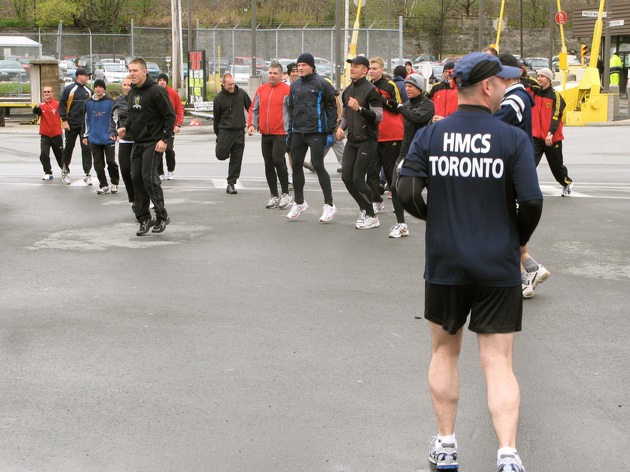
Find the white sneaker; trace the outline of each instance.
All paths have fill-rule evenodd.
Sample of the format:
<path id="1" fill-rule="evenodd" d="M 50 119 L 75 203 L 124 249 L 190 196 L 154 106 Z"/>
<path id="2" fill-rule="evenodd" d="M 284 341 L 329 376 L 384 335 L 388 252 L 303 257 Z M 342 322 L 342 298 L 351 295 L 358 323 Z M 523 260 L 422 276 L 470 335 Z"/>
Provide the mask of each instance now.
<path id="1" fill-rule="evenodd" d="M 542 264 L 538 264 L 538 268 L 536 271 L 528 272 L 526 274 L 527 280 L 531 283 L 532 289 L 536 289 L 537 285 L 543 282 L 549 278 L 551 274 Z"/>
<path id="2" fill-rule="evenodd" d="M 53 175 L 51 174 L 44 174 L 43 178 L 41 179 L 44 180 L 53 180 Z"/>
<path id="3" fill-rule="evenodd" d="M 62 171 L 61 178 L 61 179 L 63 183 L 68 185 L 71 184 L 71 179 L 70 181 L 69 173 L 66 171 Z"/>
<path id="4" fill-rule="evenodd" d="M 323 207 L 323 212 L 319 220 L 321 222 L 329 222 L 333 220 L 334 214 L 335 214 L 337 210 L 335 205 L 330 206 L 332 205 L 325 204 Z"/>
<path id="5" fill-rule="evenodd" d="M 563 197 L 567 197 L 571 195 L 572 191 L 572 183 L 569 184 L 563 187 L 562 193 L 561 196 Z"/>
<path id="6" fill-rule="evenodd" d="M 98 189 L 97 189 L 96 193 L 100 195 L 106 194 L 110 192 L 110 189 L 107 185 L 106 187 L 102 187 Z"/>
<path id="7" fill-rule="evenodd" d="M 383 202 L 374 202 L 372 203 L 375 214 L 376 214 L 380 211 L 385 209 L 385 203 Z"/>
<path id="8" fill-rule="evenodd" d="M 409 231 L 407 226 L 405 223 L 401 223 L 395 225 L 390 228 L 389 238 L 398 238 L 405 237 L 409 236 Z"/>
<path id="9" fill-rule="evenodd" d="M 530 281 L 526 278 L 524 279 L 526 280 L 522 280 L 522 296 L 525 300 L 526 299 L 532 298 L 535 294 L 534 289 Z"/>
<path id="10" fill-rule="evenodd" d="M 90 174 L 86 174 L 83 179 L 84 183 L 89 186 L 92 186 L 93 184 L 92 179 Z"/>
<path id="11" fill-rule="evenodd" d="M 279 204 L 280 201 L 278 197 L 272 195 L 266 206 L 267 209 L 276 208 L 280 205 Z"/>
<path id="12" fill-rule="evenodd" d="M 111 185 L 110 190 L 112 194 L 116 194 L 118 191 L 118 185 Z"/>
<path id="13" fill-rule="evenodd" d="M 278 208 L 283 209 L 287 206 L 292 202 L 292 199 L 290 194 L 282 194 L 279 201 Z"/>
<path id="14" fill-rule="evenodd" d="M 165 176 L 164 174 L 160 174 L 159 177 L 160 181 L 161 181 L 165 180 Z"/>
<path id="15" fill-rule="evenodd" d="M 367 229 L 376 228 L 380 226 L 380 223 L 378 218 L 375 214 L 375 216 L 366 216 L 366 217 L 362 224 L 357 223 L 356 228 L 359 229 Z"/>
<path id="16" fill-rule="evenodd" d="M 166 177 L 167 180 L 171 180 L 174 179 L 174 172 L 167 172 Z"/>
<path id="17" fill-rule="evenodd" d="M 303 204 L 298 204 L 294 201 L 291 209 L 287 216 L 288 219 L 295 219 L 299 217 L 301 213 L 305 211 L 309 208 L 307 203 L 305 202 L 301 203 Z"/>
<path id="18" fill-rule="evenodd" d="M 358 229 L 361 224 L 362 226 L 366 218 L 366 212 L 365 210 L 361 210 L 359 217 L 356 222 L 355 227 Z"/>

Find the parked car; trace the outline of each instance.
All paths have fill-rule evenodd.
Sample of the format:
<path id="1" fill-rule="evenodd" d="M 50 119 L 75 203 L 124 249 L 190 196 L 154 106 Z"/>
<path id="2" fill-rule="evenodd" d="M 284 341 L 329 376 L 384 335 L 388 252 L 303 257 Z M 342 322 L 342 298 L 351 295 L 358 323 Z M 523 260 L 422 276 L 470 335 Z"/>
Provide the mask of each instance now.
<path id="1" fill-rule="evenodd" d="M 218 73 L 222 75 L 227 71 L 231 63 L 230 59 L 226 57 L 221 57 L 220 61 L 220 65 L 217 64 L 220 60 L 212 58 L 207 60 L 207 66 L 208 74 L 216 74 Z"/>
<path id="2" fill-rule="evenodd" d="M 77 68 L 75 63 L 70 60 L 61 60 L 59 63 L 59 70 L 61 79 L 67 82 L 73 82 L 76 77 L 76 72 Z"/>
<path id="3" fill-rule="evenodd" d="M 527 58 L 526 57 L 525 62 L 529 68 L 535 71 L 537 71 L 542 68 L 549 68 L 549 60 L 548 58 L 540 57 L 530 57 L 532 58 Z"/>
<path id="4" fill-rule="evenodd" d="M 10 81 L 14 80 L 17 76 L 21 76 L 21 80 L 28 80 L 28 75 L 20 63 L 16 60 L 0 60 L 0 81 Z"/>
<path id="5" fill-rule="evenodd" d="M 333 72 L 330 60 L 318 57 L 315 57 L 315 64 L 317 73 L 321 76 L 331 78 Z"/>
<path id="6" fill-rule="evenodd" d="M 240 85 L 248 84 L 251 73 L 251 65 L 238 65 L 234 64 L 230 66 L 229 71 L 233 76 L 236 84 L 242 84 Z"/>
<path id="7" fill-rule="evenodd" d="M 82 68 L 87 70 L 90 75 L 94 72 L 95 65 L 100 61 L 100 57 L 97 55 L 84 55 L 79 58 L 77 62 L 78 68 Z"/>
<path id="8" fill-rule="evenodd" d="M 158 63 L 152 62 L 147 62 L 147 70 L 148 76 L 152 78 L 153 80 L 157 81 L 158 76 L 163 72 L 157 64 Z"/>
<path id="9" fill-rule="evenodd" d="M 238 56 L 234 58 L 233 65 L 246 65 L 250 66 L 251 71 L 252 59 L 250 56 Z M 264 58 L 260 57 L 256 57 L 256 70 L 258 71 L 265 70 L 266 67 Z"/>
<path id="10" fill-rule="evenodd" d="M 122 63 L 106 62 L 100 62 L 95 65 L 95 76 L 102 76 L 103 80 L 107 83 L 121 83 L 124 78 L 128 75 L 128 69 L 126 65 Z"/>

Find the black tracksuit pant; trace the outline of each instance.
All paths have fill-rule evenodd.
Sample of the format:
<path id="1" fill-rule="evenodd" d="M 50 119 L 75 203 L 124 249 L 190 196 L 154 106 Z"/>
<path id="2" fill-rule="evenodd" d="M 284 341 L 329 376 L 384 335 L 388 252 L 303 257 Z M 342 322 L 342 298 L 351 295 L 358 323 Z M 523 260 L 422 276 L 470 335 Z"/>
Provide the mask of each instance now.
<path id="1" fill-rule="evenodd" d="M 534 138 L 534 154 L 536 167 L 538 165 L 544 152 L 551 171 L 557 182 L 564 187 L 572 182 L 572 180 L 568 175 L 568 170 L 563 164 L 562 141 L 558 141 L 551 146 L 550 147 L 546 145 L 544 140 Z"/>
<path id="2" fill-rule="evenodd" d="M 377 141 L 372 141 L 354 142 L 347 140 L 342 160 L 342 179 L 348 191 L 357 203 L 360 209 L 365 211 L 368 216 L 375 216 L 371 198 L 371 191 L 366 181 L 367 172 L 377 148 Z"/>
<path id="3" fill-rule="evenodd" d="M 286 164 L 285 155 L 287 150 L 286 141 L 286 135 L 275 135 L 263 134 L 261 141 L 261 149 L 265 167 L 265 176 L 272 196 L 278 196 L 278 189 L 277 182 L 280 181 L 281 189 L 283 194 L 288 194 L 288 172 Z"/>
<path id="4" fill-rule="evenodd" d="M 305 179 L 303 169 L 303 165 L 307 151 L 310 147 L 311 153 L 311 163 L 318 177 L 319 183 L 324 195 L 324 203 L 333 206 L 333 200 L 332 189 L 330 177 L 324 165 L 324 151 L 327 137 L 325 133 L 293 133 L 291 143 L 291 153 L 294 189 L 295 197 L 294 201 L 298 204 L 304 203 L 304 191 Z"/>
<path id="5" fill-rule="evenodd" d="M 158 172 L 158 167 L 159 163 L 162 158 L 162 154 L 155 151 L 156 142 L 151 143 L 134 143 L 131 156 L 131 174 L 134 188 L 135 206 L 136 217 L 139 222 L 143 222 L 151 218 L 150 209 L 150 202 L 154 202 L 154 209 L 157 219 L 167 219 L 167 213 L 164 204 L 164 199 Z"/>
<path id="6" fill-rule="evenodd" d="M 78 137 L 81 148 L 83 170 L 86 175 L 91 173 L 92 167 L 92 155 L 88 145 L 84 145 L 80 136 L 81 132 L 81 127 L 77 128 L 70 128 L 69 130 L 65 130 L 65 143 L 63 151 L 63 162 L 69 173 L 73 152 Z"/>
<path id="7" fill-rule="evenodd" d="M 381 167 L 383 168 L 388 185 L 391 189 L 393 173 L 397 159 L 400 153 L 401 141 L 387 141 L 385 142 L 379 142 L 369 167 L 367 177 L 367 181 L 371 191 L 371 196 L 372 202 L 382 202 L 383 200 L 379 190 L 380 182 L 380 175 Z"/>
<path id="8" fill-rule="evenodd" d="M 89 143 L 90 150 L 94 160 L 94 167 L 99 183 L 100 189 L 109 186 L 105 172 L 105 165 L 107 162 L 107 168 L 112 185 L 118 185 L 120 176 L 119 173 L 119 167 L 115 160 L 115 144 L 105 145 L 100 145 Z"/>
<path id="9" fill-rule="evenodd" d="M 131 175 L 131 152 L 132 154 L 133 143 L 119 143 L 118 152 L 118 157 L 121 177 L 122 177 L 128 197 L 128 202 L 133 203 L 134 201 L 134 192 L 133 183 Z"/>
<path id="10" fill-rule="evenodd" d="M 50 162 L 50 151 L 51 149 L 59 166 L 59 167 L 63 169 L 63 144 L 62 135 L 51 137 L 41 135 L 40 148 L 40 160 L 45 174 L 52 174 L 52 168 Z"/>
<path id="11" fill-rule="evenodd" d="M 229 159 L 228 174 L 227 180 L 228 184 L 235 185 L 240 175 L 245 142 L 245 133 L 244 129 L 220 129 L 215 150 L 216 158 L 221 161 Z"/>
<path id="12" fill-rule="evenodd" d="M 167 148 L 164 154 L 166 159 L 167 169 L 168 172 L 174 172 L 176 163 L 175 159 L 174 142 L 175 136 L 171 136 L 167 143 Z M 158 170 L 159 175 L 164 175 L 163 161 L 161 159 Z"/>

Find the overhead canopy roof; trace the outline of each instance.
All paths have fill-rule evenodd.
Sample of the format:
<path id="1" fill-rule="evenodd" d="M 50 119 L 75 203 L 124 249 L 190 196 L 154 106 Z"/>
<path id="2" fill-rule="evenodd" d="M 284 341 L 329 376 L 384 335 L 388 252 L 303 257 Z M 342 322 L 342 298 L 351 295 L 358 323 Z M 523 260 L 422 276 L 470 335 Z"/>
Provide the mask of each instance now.
<path id="1" fill-rule="evenodd" d="M 23 36 L 0 36 L 0 47 L 25 46 L 33 46 L 37 47 L 42 46 L 38 42 L 30 39 L 30 38 Z"/>

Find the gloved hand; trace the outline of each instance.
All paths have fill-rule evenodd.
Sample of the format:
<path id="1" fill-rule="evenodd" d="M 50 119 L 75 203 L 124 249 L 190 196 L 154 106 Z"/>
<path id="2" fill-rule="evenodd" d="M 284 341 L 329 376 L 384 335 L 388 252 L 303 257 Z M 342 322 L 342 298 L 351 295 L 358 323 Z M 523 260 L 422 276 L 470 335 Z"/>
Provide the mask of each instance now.
<path id="1" fill-rule="evenodd" d="M 328 135 L 327 134 L 326 143 L 325 148 L 332 147 L 334 143 L 334 138 L 332 134 Z"/>

